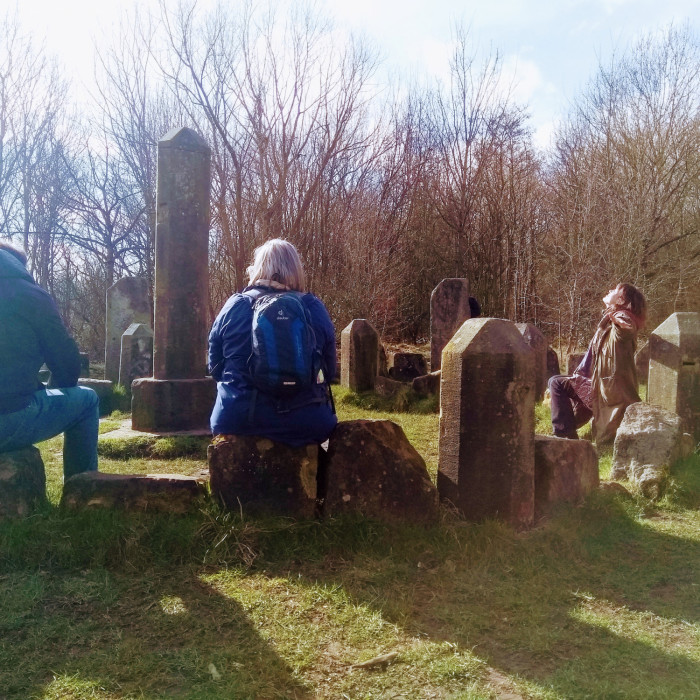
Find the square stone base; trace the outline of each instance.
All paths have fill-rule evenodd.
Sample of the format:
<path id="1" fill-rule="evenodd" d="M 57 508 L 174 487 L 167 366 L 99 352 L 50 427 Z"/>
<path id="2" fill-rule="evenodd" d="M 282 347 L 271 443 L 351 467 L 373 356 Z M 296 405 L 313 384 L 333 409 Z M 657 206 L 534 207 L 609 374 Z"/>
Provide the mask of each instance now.
<path id="1" fill-rule="evenodd" d="M 216 384 L 211 377 L 199 379 L 161 380 L 151 378 L 137 379 L 132 384 L 132 428 L 139 431 L 154 432 L 197 431 L 208 429 L 210 415 L 216 399 Z"/>

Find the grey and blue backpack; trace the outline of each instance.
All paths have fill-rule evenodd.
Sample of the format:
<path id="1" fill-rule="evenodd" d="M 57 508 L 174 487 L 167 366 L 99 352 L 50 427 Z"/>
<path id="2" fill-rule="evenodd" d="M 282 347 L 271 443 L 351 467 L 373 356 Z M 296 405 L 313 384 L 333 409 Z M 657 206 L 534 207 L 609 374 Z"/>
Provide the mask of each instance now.
<path id="1" fill-rule="evenodd" d="M 280 398 L 290 398 L 317 382 L 321 368 L 321 355 L 316 346 L 316 339 L 309 314 L 300 293 L 289 291 L 265 291 L 254 298 L 252 328 L 252 351 L 248 364 L 253 385 L 262 392 Z"/>

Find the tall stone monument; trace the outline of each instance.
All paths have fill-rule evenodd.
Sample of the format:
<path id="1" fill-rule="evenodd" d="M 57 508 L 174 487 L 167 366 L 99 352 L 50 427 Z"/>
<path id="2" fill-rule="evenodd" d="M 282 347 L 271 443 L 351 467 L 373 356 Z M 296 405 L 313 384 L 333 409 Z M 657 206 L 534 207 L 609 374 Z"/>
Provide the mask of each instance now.
<path id="1" fill-rule="evenodd" d="M 534 354 L 513 322 L 492 318 L 467 320 L 447 344 L 442 353 L 439 443 L 438 490 L 442 499 L 452 502 L 466 518 L 473 521 L 494 518 L 505 521 L 517 528 L 526 528 L 533 524 L 535 499 L 534 396 Z"/>
<path id="2" fill-rule="evenodd" d="M 435 288 L 431 294 L 430 305 L 431 371 L 435 371 L 441 368 L 441 354 L 444 347 L 464 322 L 471 317 L 469 301 L 469 283 L 467 279 L 461 278 L 448 278 L 441 281 Z"/>
<path id="3" fill-rule="evenodd" d="M 533 350 L 535 354 L 534 358 L 535 362 L 535 392 L 536 400 L 540 401 L 543 399 L 549 377 L 548 370 L 548 352 L 549 346 L 542 332 L 533 323 L 518 323 L 516 326 L 522 335 L 523 338 Z"/>
<path id="4" fill-rule="evenodd" d="M 119 381 L 121 337 L 131 323 L 141 323 L 151 327 L 151 312 L 149 296 L 148 282 L 147 278 L 122 278 L 108 289 L 106 295 L 106 322 L 105 363 L 104 378 L 114 382 Z"/>
<path id="5" fill-rule="evenodd" d="M 378 369 L 378 359 L 379 337 L 377 332 L 369 321 L 362 319 L 355 319 L 341 332 L 341 385 L 356 391 L 370 390 L 374 388 Z"/>
<path id="6" fill-rule="evenodd" d="M 683 430 L 692 433 L 696 440 L 700 440 L 700 312 L 677 312 L 670 316 L 652 332 L 649 341 L 649 365 L 647 401 L 676 413 L 680 416 Z"/>
<path id="7" fill-rule="evenodd" d="M 169 131 L 158 143 L 158 153 L 153 378 L 136 379 L 132 385 L 132 427 L 136 430 L 159 432 L 206 430 L 216 394 L 215 382 L 205 374 L 208 321 L 208 258 L 210 171 L 210 148 L 200 136 L 187 127 Z"/>

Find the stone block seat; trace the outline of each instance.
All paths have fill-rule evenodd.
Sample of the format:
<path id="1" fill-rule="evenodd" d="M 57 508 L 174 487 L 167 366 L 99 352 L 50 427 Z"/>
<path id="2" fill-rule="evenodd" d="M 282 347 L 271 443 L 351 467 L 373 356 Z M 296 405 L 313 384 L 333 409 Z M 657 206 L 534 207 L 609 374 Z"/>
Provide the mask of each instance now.
<path id="1" fill-rule="evenodd" d="M 598 457 L 595 449 L 591 443 L 585 440 L 576 440 L 540 435 L 535 435 L 535 515 L 537 519 L 547 514 L 555 504 L 564 502 L 569 503 L 580 503 L 586 495 L 599 487 Z"/>
<path id="2" fill-rule="evenodd" d="M 435 522 L 439 514 L 437 490 L 430 480 L 424 461 L 412 446 L 399 426 L 389 421 L 356 420 L 340 422 L 329 440 L 328 452 L 315 445 L 292 447 L 254 436 L 221 436 L 208 447 L 208 458 L 212 496 L 226 508 L 245 513 L 264 513 L 306 518 L 322 515 L 327 518 L 343 514 L 352 514 L 390 522 Z"/>
<path id="3" fill-rule="evenodd" d="M 229 435 L 217 437 L 208 449 L 211 495 L 226 508 L 247 513 L 263 513 L 305 518 L 314 517 L 316 507 L 318 459 L 319 447 L 315 444 L 298 447 L 291 447 L 262 437 Z"/>
<path id="4" fill-rule="evenodd" d="M 112 474 L 97 472 L 85 472 L 71 477 L 65 482 L 61 502 L 61 507 L 73 510 L 91 509 L 96 508 L 119 509 L 131 511 L 166 512 L 180 514 L 192 510 L 201 505 L 206 495 L 206 489 L 201 479 L 177 474 L 130 475 Z"/>
<path id="5" fill-rule="evenodd" d="M 0 453 L 0 519 L 27 516 L 35 506 L 43 504 L 46 500 L 46 481 L 44 465 L 39 451 L 34 445 L 19 450 Z"/>

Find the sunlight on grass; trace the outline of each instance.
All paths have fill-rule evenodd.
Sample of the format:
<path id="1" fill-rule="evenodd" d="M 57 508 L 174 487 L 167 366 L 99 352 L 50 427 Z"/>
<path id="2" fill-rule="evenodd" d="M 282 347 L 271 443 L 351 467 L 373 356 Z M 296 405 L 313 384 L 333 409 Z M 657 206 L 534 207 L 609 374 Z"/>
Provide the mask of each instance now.
<path id="1" fill-rule="evenodd" d="M 570 613 L 572 619 L 606 630 L 617 636 L 651 646 L 670 654 L 675 654 L 696 661 L 700 661 L 700 624 L 682 620 L 667 619 L 647 610 L 639 611 L 616 605 L 606 599 L 597 599 L 589 594 L 578 594 L 581 601 Z"/>
<path id="2" fill-rule="evenodd" d="M 161 611 L 168 615 L 178 615 L 187 613 L 187 608 L 182 598 L 178 596 L 165 596 L 161 598 L 159 602 Z"/>

